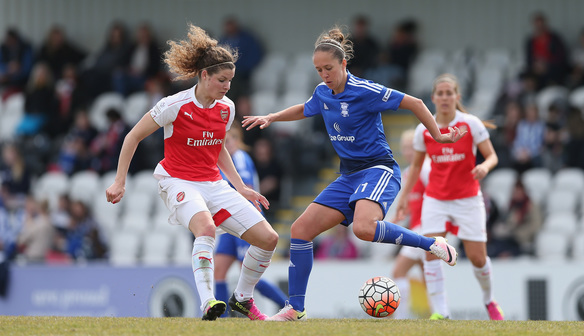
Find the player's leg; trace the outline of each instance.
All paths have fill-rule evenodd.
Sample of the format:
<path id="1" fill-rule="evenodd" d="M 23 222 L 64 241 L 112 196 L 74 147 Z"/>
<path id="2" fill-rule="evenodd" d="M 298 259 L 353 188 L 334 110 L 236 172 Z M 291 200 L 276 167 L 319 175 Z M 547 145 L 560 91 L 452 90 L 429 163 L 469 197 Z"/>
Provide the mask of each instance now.
<path id="1" fill-rule="evenodd" d="M 237 258 L 237 245 L 236 241 L 240 239 L 229 234 L 223 234 L 217 238 L 217 245 L 214 257 L 215 263 L 214 267 L 215 283 L 215 293 L 216 299 L 225 302 L 227 302 L 230 296 L 226 280 L 226 276 L 229 269 L 233 263 Z M 228 317 L 229 313 L 228 308 L 221 317 Z"/>
<path id="2" fill-rule="evenodd" d="M 316 203 L 311 203 L 300 217 L 292 224 L 291 231 L 290 263 L 289 270 L 289 303 L 278 313 L 269 319 L 273 321 L 301 321 L 306 320 L 305 302 L 305 298 L 309 277 L 312 269 L 313 261 L 313 239 L 321 233 L 331 228 L 345 220 L 345 216 L 340 211 L 333 208 Z"/>
<path id="3" fill-rule="evenodd" d="M 431 319 L 446 319 L 450 318 L 450 311 L 447 302 L 447 294 L 445 288 L 445 279 L 442 267 L 442 262 L 438 257 L 430 253 L 426 253 L 426 258 L 423 263 L 424 277 L 426 285 L 426 288 L 432 312 Z M 430 233 L 428 236 L 436 237 L 445 235 L 447 233 Z"/>

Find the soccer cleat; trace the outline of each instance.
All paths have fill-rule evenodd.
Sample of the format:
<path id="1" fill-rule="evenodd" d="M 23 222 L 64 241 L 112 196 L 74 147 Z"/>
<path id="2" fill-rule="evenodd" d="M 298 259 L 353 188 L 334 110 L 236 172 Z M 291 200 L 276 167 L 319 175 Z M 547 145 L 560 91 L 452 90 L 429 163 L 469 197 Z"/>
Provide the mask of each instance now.
<path id="1" fill-rule="evenodd" d="M 207 304 L 206 308 L 205 308 L 202 320 L 206 320 L 213 321 L 215 320 L 224 313 L 226 309 L 226 305 L 225 302 L 217 300 L 210 300 Z"/>
<path id="2" fill-rule="evenodd" d="M 504 318 L 502 310 L 498 304 L 494 301 L 491 301 L 486 307 L 491 321 L 492 320 L 504 320 Z"/>
<path id="3" fill-rule="evenodd" d="M 268 316 L 260 312 L 260 311 L 255 304 L 253 298 L 243 302 L 238 302 L 233 294 L 229 300 L 229 305 L 233 311 L 239 312 L 247 317 L 252 320 L 267 320 Z"/>
<path id="4" fill-rule="evenodd" d="M 457 259 L 457 253 L 454 247 L 448 244 L 447 243 L 445 238 L 441 237 L 435 237 L 435 241 L 430 247 L 430 253 L 431 253 L 443 260 L 448 264 L 452 266 L 456 265 Z"/>
<path id="5" fill-rule="evenodd" d="M 288 302 L 285 307 L 280 310 L 277 314 L 273 316 L 268 318 L 267 321 L 307 321 L 307 315 L 306 310 L 299 312 L 293 308 Z"/>
<path id="6" fill-rule="evenodd" d="M 442 314 L 438 313 L 434 313 L 430 316 L 430 320 L 445 320 L 450 318 L 447 316 L 443 316 Z"/>

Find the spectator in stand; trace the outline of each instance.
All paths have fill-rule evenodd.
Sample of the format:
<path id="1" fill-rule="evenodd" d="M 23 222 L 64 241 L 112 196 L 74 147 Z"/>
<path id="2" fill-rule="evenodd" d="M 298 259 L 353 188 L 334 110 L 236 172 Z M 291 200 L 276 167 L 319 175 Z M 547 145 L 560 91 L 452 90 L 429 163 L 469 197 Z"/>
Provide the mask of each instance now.
<path id="1" fill-rule="evenodd" d="M 86 72 L 82 75 L 82 80 L 84 87 L 87 87 L 89 95 L 92 99 L 103 93 L 112 90 L 113 75 L 115 71 L 121 69 L 123 66 L 124 57 L 128 52 L 127 28 L 120 22 L 114 22 L 111 26 L 107 35 L 105 44 L 98 54 L 94 55 L 89 67 Z"/>
<path id="2" fill-rule="evenodd" d="M 544 136 L 545 126 L 544 122 L 539 119 L 539 114 L 537 105 L 533 104 L 528 104 L 525 109 L 525 118 L 520 121 L 517 127 L 516 137 L 511 147 L 513 165 L 516 170 L 521 173 L 531 168 L 542 166 L 542 154 L 544 142 Z"/>
<path id="3" fill-rule="evenodd" d="M 146 22 L 138 27 L 136 34 L 136 40 L 127 51 L 122 60 L 122 67 L 114 72 L 114 90 L 125 96 L 138 91 L 144 91 L 147 80 L 156 76 L 159 72 L 161 68 L 161 51 L 154 36 L 151 28 Z"/>
<path id="4" fill-rule="evenodd" d="M 92 167 L 96 172 L 104 173 L 116 169 L 121 148 L 125 137 L 130 130 L 130 128 L 121 117 L 120 112 L 113 108 L 105 112 L 109 123 L 109 127 L 107 131 L 100 134 L 91 142 L 91 151 L 94 156 Z M 132 167 L 131 172 L 138 171 Z"/>
<path id="5" fill-rule="evenodd" d="M 584 29 L 582 29 L 579 35 L 578 45 L 573 49 L 571 54 L 572 66 L 568 83 L 568 87 L 572 89 L 582 86 L 584 86 Z"/>
<path id="6" fill-rule="evenodd" d="M 33 48 L 23 39 L 15 28 L 9 28 L 6 32 L 5 38 L 0 46 L 0 92 L 4 100 L 13 93 L 23 91 L 28 79 L 31 70 L 33 66 L 34 58 Z"/>
<path id="7" fill-rule="evenodd" d="M 237 76 L 233 78 L 230 91 L 230 96 L 233 101 L 237 101 L 238 97 L 249 92 L 247 92 L 253 71 L 260 63 L 264 55 L 263 47 L 259 39 L 250 31 L 242 27 L 237 18 L 233 16 L 228 16 L 223 23 L 223 33 L 219 41 L 219 45 L 226 45 L 238 51 L 239 58 L 236 63 L 237 71 Z"/>
<path id="8" fill-rule="evenodd" d="M 542 155 L 542 160 L 543 166 L 555 173 L 560 169 L 564 167 L 564 148 L 567 141 L 568 134 L 564 126 L 565 118 L 561 104 L 555 103 L 550 105 L 545 123 L 544 140 L 544 149 Z"/>
<path id="9" fill-rule="evenodd" d="M 538 90 L 542 88 L 553 84 L 560 85 L 564 85 L 569 66 L 568 53 L 564 42 L 561 36 L 549 28 L 546 17 L 543 13 L 539 12 L 532 15 L 533 33 L 526 41 L 525 49 L 527 72 L 536 76 Z"/>
<path id="10" fill-rule="evenodd" d="M 80 201 L 71 201 L 70 208 L 71 221 L 67 230 L 66 236 L 67 246 L 66 248 L 69 255 L 74 259 L 97 259 L 106 257 L 106 246 L 99 230 L 98 224 L 92 216 L 87 205 Z"/>
<path id="11" fill-rule="evenodd" d="M 31 182 L 32 176 L 23 158 L 20 150 L 15 143 L 5 143 L 2 149 L 2 162 L 0 162 L 0 178 L 3 202 L 4 206 L 11 211 L 24 208 L 26 197 L 31 191 Z"/>
<path id="12" fill-rule="evenodd" d="M 67 65 L 72 65 L 76 66 L 80 65 L 87 55 L 87 53 L 67 39 L 67 38 L 64 28 L 58 25 L 54 25 L 50 30 L 37 55 L 37 62 L 43 62 L 47 64 L 52 72 L 53 78 L 59 80 L 64 73 L 64 70 Z"/>
<path id="13" fill-rule="evenodd" d="M 530 199 L 522 182 L 518 179 L 513 189 L 508 211 L 505 221 L 499 221 L 494 225 L 488 246 L 489 255 L 496 257 L 504 257 L 517 256 L 521 254 L 533 254 L 533 245 L 536 235 L 542 227 L 543 219 L 541 209 L 534 203 Z"/>
<path id="14" fill-rule="evenodd" d="M 80 84 L 77 72 L 77 68 L 71 64 L 65 64 L 62 77 L 56 82 L 55 91 L 58 105 L 57 112 L 53 117 L 49 119 L 46 129 L 48 134 L 51 138 L 57 138 L 66 134 L 73 125 L 75 117 L 75 112 L 83 108 L 87 105 L 88 98 L 84 89 Z"/>
<path id="15" fill-rule="evenodd" d="M 55 229 L 51 224 L 48 209 L 48 202 L 44 201 L 40 205 L 33 197 L 29 196 L 26 201 L 24 222 L 22 230 L 18 237 L 18 245 L 20 253 L 27 262 L 44 262 L 47 254 L 51 248 L 54 239 Z"/>
<path id="16" fill-rule="evenodd" d="M 25 91 L 24 117 L 16 129 L 16 135 L 32 136 L 42 132 L 49 119 L 55 115 L 57 110 L 57 101 L 55 93 L 53 77 L 49 68 L 45 63 L 37 63 L 34 67 Z"/>
<path id="17" fill-rule="evenodd" d="M 331 229 L 329 233 L 321 239 L 316 248 L 315 259 L 335 259 L 346 260 L 359 258 L 359 252 L 357 247 L 350 237 L 348 228 L 344 226 L 338 225 Z"/>
<path id="18" fill-rule="evenodd" d="M 512 165 L 511 151 L 510 147 L 516 139 L 517 127 L 522 116 L 522 107 L 516 100 L 508 100 L 504 106 L 503 125 L 498 129 L 493 138 L 493 145 L 499 157 L 499 167 L 511 167 Z"/>
<path id="19" fill-rule="evenodd" d="M 259 178 L 259 185 L 260 193 L 266 197 L 271 203 L 270 209 L 266 209 L 265 212 L 266 217 L 270 220 L 270 216 L 277 210 L 280 199 L 281 187 L 281 182 L 283 175 L 283 169 L 276 159 L 274 155 L 272 144 L 267 138 L 260 138 L 255 143 L 253 150 L 253 155 L 254 161 Z"/>
<path id="20" fill-rule="evenodd" d="M 354 57 L 348 65 L 349 70 L 354 76 L 363 77 L 366 71 L 375 67 L 376 67 L 380 50 L 378 42 L 373 37 L 370 32 L 370 23 L 368 17 L 364 15 L 359 15 L 353 19 L 353 28 L 351 33 L 353 44 Z"/>
<path id="21" fill-rule="evenodd" d="M 570 106 L 568 110 L 567 121 L 567 131 L 568 137 L 565 149 L 565 162 L 568 167 L 576 167 L 584 169 L 584 118 L 580 109 L 574 106 Z"/>

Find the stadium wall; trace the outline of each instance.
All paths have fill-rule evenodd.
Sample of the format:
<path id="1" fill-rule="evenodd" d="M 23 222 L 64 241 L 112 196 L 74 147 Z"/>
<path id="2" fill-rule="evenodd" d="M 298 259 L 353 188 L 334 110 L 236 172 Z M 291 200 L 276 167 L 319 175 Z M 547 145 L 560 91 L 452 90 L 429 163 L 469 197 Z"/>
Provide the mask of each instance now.
<path id="1" fill-rule="evenodd" d="M 120 316 L 155 317 L 173 316 L 196 317 L 201 316 L 191 269 L 187 267 L 114 267 L 88 264 L 82 267 L 74 266 L 22 266 L 14 265 L 11 269 L 10 287 L 7 297 L 0 299 L 0 315 Z M 578 262 L 521 260 L 493 260 L 495 295 L 509 320 L 584 320 L 584 270 Z M 381 261 L 316 261 L 309 282 L 306 305 L 311 318 L 368 318 L 358 304 L 358 292 L 364 281 L 374 276 L 388 275 L 393 266 L 393 262 Z M 469 263 L 465 259 L 454 267 L 445 267 L 447 293 L 453 319 L 488 319 L 486 311 L 482 303 L 482 295 Z M 265 278 L 286 287 L 288 262 L 279 261 L 272 264 L 265 274 Z M 266 314 L 274 314 L 278 308 L 271 302 L 256 293 L 256 301 Z M 228 275 L 229 288 L 234 288 L 237 280 L 239 269 L 232 266 Z M 414 280 L 421 275 L 414 272 Z"/>
<path id="2" fill-rule="evenodd" d="M 393 1 L 373 0 L 349 1 L 345 0 L 323 1 L 298 0 L 294 1 L 272 0 L 226 0 L 220 1 L 198 0 L 123 0 L 78 1 L 74 0 L 0 0 L 0 30 L 14 25 L 36 45 L 40 44 L 53 24 L 58 23 L 64 26 L 72 39 L 90 51 L 95 51 L 102 47 L 108 27 L 113 20 L 122 20 L 132 28 L 144 21 L 151 22 L 161 41 L 185 37 L 186 22 L 191 22 L 204 28 L 216 36 L 220 34 L 223 17 L 233 14 L 264 39 L 269 51 L 294 52 L 310 49 L 317 35 L 325 29 L 336 23 L 349 25 L 354 15 L 360 13 L 368 15 L 371 20 L 373 33 L 384 43 L 389 38 L 393 25 L 404 18 L 415 18 L 421 25 L 420 36 L 424 47 L 446 49 L 459 49 L 465 47 L 481 49 L 502 48 L 519 52 L 523 47 L 524 39 L 531 30 L 530 15 L 537 10 L 544 11 L 554 29 L 562 32 L 568 43 L 574 44 L 582 27 L 581 15 L 584 11 L 584 1 L 576 0 L 519 0 L 513 1 L 501 0 L 479 1 L 447 0 L 440 1 L 426 0 Z"/>

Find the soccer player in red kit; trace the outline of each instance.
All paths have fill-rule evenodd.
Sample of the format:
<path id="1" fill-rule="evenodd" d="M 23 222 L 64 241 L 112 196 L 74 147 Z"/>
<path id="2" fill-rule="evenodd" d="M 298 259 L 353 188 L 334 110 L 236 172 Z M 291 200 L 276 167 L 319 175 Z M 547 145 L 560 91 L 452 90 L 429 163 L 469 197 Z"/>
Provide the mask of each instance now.
<path id="1" fill-rule="evenodd" d="M 253 289 L 269 264 L 277 243 L 278 235 L 260 213 L 260 206 L 269 207 L 268 199 L 245 185 L 235 168 L 229 153 L 225 147 L 225 137 L 234 119 L 235 107 L 232 101 L 226 96 L 235 73 L 236 52 L 225 46 L 221 46 L 201 28 L 190 25 L 187 39 L 179 42 L 169 41 L 170 48 L 165 54 L 165 60 L 171 71 L 179 75 L 177 79 L 198 78 L 198 83 L 193 87 L 162 99 L 138 122 L 125 138 L 121 152 L 115 181 L 106 191 L 107 200 L 115 204 L 121 200 L 125 191 L 125 182 L 130 162 L 140 141 L 158 129 L 164 126 L 164 159 L 155 167 L 154 176 L 158 181 L 160 196 L 170 211 L 169 222 L 176 225 L 183 225 L 195 235 L 192 253 L 192 266 L 197 289 L 202 304 L 203 320 L 214 320 L 225 311 L 227 303 L 214 299 L 214 264 L 213 255 L 216 231 L 221 230 L 241 238 L 251 244 L 244 258 L 238 284 L 229 301 L 230 307 L 254 320 L 263 320 L 267 317 L 258 310 L 253 299 Z M 225 174 L 235 189 L 231 188 L 221 175 L 219 168 Z"/>
<path id="2" fill-rule="evenodd" d="M 421 219 L 422 233 L 427 236 L 445 236 L 448 229 L 446 223 L 450 221 L 458 228 L 457 236 L 461 239 L 467 256 L 473 266 L 473 270 L 483 292 L 483 300 L 491 320 L 503 320 L 503 313 L 494 299 L 492 284 L 492 269 L 490 260 L 486 252 L 486 212 L 479 182 L 498 164 L 498 157 L 492 146 L 486 126 L 492 126 L 481 121 L 476 116 L 466 113 L 460 101 L 461 97 L 457 79 L 449 74 L 443 74 L 435 80 L 432 92 L 432 101 L 436 108 L 435 118 L 442 132 L 447 132 L 449 127 L 456 127 L 469 133 L 458 142 L 450 144 L 440 144 L 433 139 L 422 123 L 416 128 L 413 145 L 415 153 L 398 205 L 398 218 L 402 218 L 407 211 L 408 196 L 417 181 L 424 158 L 427 154 L 431 161 L 431 169 L 424 196 Z M 450 313 L 447 307 L 443 273 L 440 262 L 433 255 L 427 254 L 424 263 L 424 272 L 428 293 L 433 311 L 432 319 L 440 319 L 449 318 Z M 482 163 L 476 164 L 476 154 L 477 148 L 485 159 Z"/>

